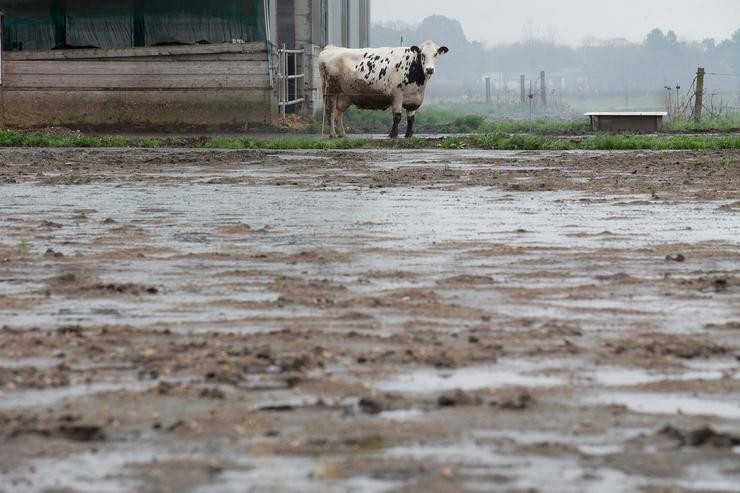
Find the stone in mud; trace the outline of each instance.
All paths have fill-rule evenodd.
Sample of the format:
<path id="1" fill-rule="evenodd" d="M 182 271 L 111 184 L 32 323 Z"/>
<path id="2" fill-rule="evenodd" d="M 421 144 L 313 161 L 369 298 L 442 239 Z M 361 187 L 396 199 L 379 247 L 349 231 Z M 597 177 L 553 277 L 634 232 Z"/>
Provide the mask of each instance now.
<path id="1" fill-rule="evenodd" d="M 636 354 L 651 357 L 659 356 L 663 357 L 668 356 L 683 359 L 707 358 L 724 355 L 730 352 L 730 348 L 714 342 L 711 339 L 676 335 L 651 334 L 633 338 L 617 342 L 608 342 L 604 345 L 611 349 L 613 353 L 618 355 L 629 354 Z"/>
<path id="2" fill-rule="evenodd" d="M 61 425 L 58 430 L 60 435 L 69 440 L 82 442 L 101 441 L 105 440 L 105 435 L 101 427 L 94 425 Z"/>
<path id="3" fill-rule="evenodd" d="M 359 409 L 363 412 L 367 414 L 374 415 L 380 414 L 384 409 L 383 403 L 379 400 L 374 398 L 368 397 L 364 397 L 359 400 L 358 405 Z"/>
<path id="4" fill-rule="evenodd" d="M 489 402 L 489 405 L 496 408 L 506 410 L 523 410 L 532 406 L 535 402 L 533 397 L 526 390 L 521 392 L 518 392 L 511 395 L 504 395 Z"/>
<path id="5" fill-rule="evenodd" d="M 49 220 L 44 220 L 40 225 L 42 228 L 47 229 L 58 229 L 63 228 L 63 225 Z"/>
<path id="6" fill-rule="evenodd" d="M 186 428 L 189 426 L 182 420 L 177 420 L 172 424 L 165 429 L 166 432 L 175 432 Z"/>
<path id="7" fill-rule="evenodd" d="M 218 369 L 206 373 L 205 376 L 206 381 L 231 385 L 236 386 L 240 384 L 244 380 L 244 375 L 239 371 L 232 369 Z"/>
<path id="8" fill-rule="evenodd" d="M 304 371 L 311 367 L 311 359 L 308 355 L 304 355 L 294 356 L 290 356 L 285 358 L 280 361 L 279 365 L 282 372 L 300 371 Z"/>
<path id="9" fill-rule="evenodd" d="M 678 254 L 674 256 L 668 255 L 664 259 L 668 262 L 674 262 L 681 263 L 686 261 L 686 257 L 682 254 Z"/>
<path id="10" fill-rule="evenodd" d="M 213 399 L 225 399 L 226 395 L 222 390 L 216 387 L 211 388 L 207 388 L 203 389 L 200 393 L 200 397 L 204 398 Z"/>
<path id="11" fill-rule="evenodd" d="M 50 281 L 57 284 L 71 284 L 77 282 L 79 278 L 75 274 L 71 273 L 67 273 L 53 278 Z"/>
<path id="12" fill-rule="evenodd" d="M 680 430 L 670 425 L 667 425 L 656 434 L 672 439 L 677 442 L 679 448 L 686 447 L 707 447 L 727 449 L 733 448 L 740 445 L 740 435 L 736 435 L 728 433 L 718 432 L 708 426 L 703 427 L 687 431 Z"/>
<path id="13" fill-rule="evenodd" d="M 480 405 L 481 399 L 477 396 L 463 391 L 459 389 L 452 392 L 440 395 L 437 401 L 438 406 L 443 407 L 470 406 Z"/>
<path id="14" fill-rule="evenodd" d="M 146 286 L 129 283 L 120 284 L 116 283 L 99 283 L 81 287 L 80 290 L 84 292 L 93 292 L 119 294 L 130 294 L 136 296 L 143 294 L 156 294 L 159 292 L 158 288 L 150 286 Z"/>

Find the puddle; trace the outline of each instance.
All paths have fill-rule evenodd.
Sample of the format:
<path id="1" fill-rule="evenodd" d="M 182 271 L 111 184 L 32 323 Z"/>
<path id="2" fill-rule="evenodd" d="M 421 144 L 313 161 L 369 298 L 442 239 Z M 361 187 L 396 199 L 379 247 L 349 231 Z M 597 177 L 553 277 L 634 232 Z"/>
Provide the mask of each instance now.
<path id="1" fill-rule="evenodd" d="M 715 400 L 717 398 L 705 398 L 666 393 L 632 392 L 616 392 L 596 395 L 583 400 L 587 404 L 622 405 L 635 412 L 649 414 L 674 415 L 711 416 L 729 419 L 740 419 L 740 406 L 738 402 Z"/>
<path id="2" fill-rule="evenodd" d="M 220 493 L 243 493 L 247 487 L 246 491 L 265 492 L 299 491 L 309 493 L 343 493 L 347 492 L 366 493 L 382 493 L 402 485 L 399 481 L 380 480 L 367 477 L 355 477 L 331 480 L 322 478 L 325 469 L 331 469 L 331 457 L 320 460 L 298 457 L 272 457 L 252 458 L 248 463 L 250 468 L 228 469 L 219 475 L 219 480 L 211 485 L 194 490 L 198 492 L 206 493 L 214 491 L 214 485 Z"/>
<path id="3" fill-rule="evenodd" d="M 0 368 L 18 369 L 23 368 L 36 368 L 43 369 L 52 368 L 61 364 L 65 361 L 59 358 L 39 357 L 26 357 L 17 359 L 5 358 L 0 358 Z"/>
<path id="4" fill-rule="evenodd" d="M 22 470 L 15 470 L 0 476 L 0 491 L 20 493 L 33 493 L 43 491 L 73 491 L 81 493 L 118 493 L 124 491 L 147 491 L 153 487 L 145 478 L 157 477 L 166 478 L 174 472 L 167 465 L 195 463 L 191 466 L 195 472 L 214 462 L 222 464 L 223 469 L 210 477 L 207 486 L 189 484 L 187 491 L 196 492 L 206 492 L 217 491 L 226 493 L 299 491 L 309 493 L 334 493 L 355 492 L 380 493 L 400 485 L 397 481 L 378 480 L 366 477 L 322 479 L 324 469 L 331 464 L 331 458 L 319 459 L 294 456 L 251 456 L 242 450 L 235 450 L 228 444 L 221 444 L 215 453 L 205 451 L 196 444 L 187 444 L 175 452 L 155 446 L 116 445 L 103 450 L 69 455 L 64 458 L 35 460 Z M 180 484 L 183 480 L 176 480 L 171 484 Z"/>
<path id="5" fill-rule="evenodd" d="M 235 222 L 258 226 L 268 224 L 277 237 L 268 239 L 249 238 L 274 245 L 286 242 L 296 248 L 326 246 L 325 239 L 346 232 L 345 242 L 356 236 L 402 237 L 404 242 L 380 241 L 385 246 L 410 246 L 442 241 L 487 240 L 505 241 L 508 245 L 550 245 L 554 242 L 563 247 L 602 247 L 602 239 L 588 234 L 606 230 L 613 231 L 615 238 L 611 247 L 646 246 L 659 242 L 675 241 L 679 233 L 683 242 L 720 241 L 739 237 L 732 216 L 719 216 L 714 212 L 722 203 L 681 204 L 661 205 L 658 212 L 652 205 L 614 206 L 608 203 L 583 206 L 580 194 L 571 192 L 540 192 L 523 196 L 521 201 L 502 202 L 503 191 L 479 187 L 452 191 L 396 188 L 379 191 L 372 190 L 300 191 L 271 186 L 250 187 L 249 201 L 243 200 L 243 186 L 220 185 L 216 194 L 213 185 L 186 185 L 175 188 L 154 186 L 146 189 L 100 185 L 60 186 L 53 189 L 26 185 L 12 185 L 0 200 L 0 206 L 17 215 L 31 215 L 41 210 L 53 214 L 66 210 L 58 204 L 85 202 L 98 211 L 100 218 L 113 217 L 122 224 L 137 221 L 141 227 L 154 221 L 157 226 L 158 245 L 192 252 L 205 251 L 213 239 L 207 232 L 213 224 Z M 91 220 L 56 231 L 57 240 L 72 240 L 103 233 L 108 229 Z M 140 210 L 143 202 L 164 209 L 165 224 Z M 208 203 L 209 207 L 191 207 L 191 203 Z M 525 235 L 514 233 L 522 228 L 530 232 Z M 565 228 L 578 223 L 580 228 Z"/>
<path id="6" fill-rule="evenodd" d="M 518 491 L 542 491 L 542 485 L 547 485 L 547 491 L 555 493 L 569 493 L 575 491 L 633 492 L 638 490 L 638 483 L 634 477 L 612 468 L 581 465 L 576 457 L 517 456 L 502 452 L 492 445 L 482 446 L 471 441 L 450 445 L 398 447 L 388 451 L 387 456 L 393 459 L 412 459 L 455 469 L 456 473 L 463 479 L 466 490 L 499 492 Z"/>
<path id="7" fill-rule="evenodd" d="M 0 393 L 0 409 L 5 409 L 39 407 L 46 407 L 66 400 L 95 395 L 99 393 L 127 391 L 132 392 L 141 392 L 156 386 L 156 383 L 131 381 L 126 383 L 108 383 L 76 384 L 54 388 L 26 390 Z"/>
<path id="8" fill-rule="evenodd" d="M 383 419 L 396 422 L 406 422 L 415 421 L 423 417 L 424 413 L 422 410 L 416 409 L 399 409 L 401 410 L 385 411 L 381 412 L 378 416 Z"/>
<path id="9" fill-rule="evenodd" d="M 597 368 L 592 375 L 586 378 L 594 383 L 601 384 L 607 386 L 634 386 L 666 381 L 716 380 L 719 380 L 725 377 L 725 372 L 718 370 L 694 370 L 679 372 L 664 373 L 652 372 L 646 370 L 631 368 L 623 368 L 611 367 L 609 368 Z"/>
<path id="10" fill-rule="evenodd" d="M 385 455 L 393 459 L 413 459 L 424 463 L 428 468 L 430 463 L 443 467 L 452 468 L 463 481 L 467 491 L 496 492 L 525 491 L 543 491 L 558 493 L 569 493 L 577 491 L 620 493 L 642 491 L 644 487 L 651 486 L 672 488 L 679 487 L 694 491 L 737 491 L 737 472 L 733 473 L 737 461 L 727 460 L 713 461 L 687 467 L 675 478 L 666 479 L 627 474 L 603 463 L 599 456 L 622 453 L 622 447 L 615 445 L 582 445 L 578 447 L 579 451 L 595 460 L 581 459 L 576 455 L 561 454 L 557 456 L 531 454 L 521 456 L 502 449 L 493 444 L 484 444 L 476 440 L 450 444 L 409 446 L 390 449 Z"/>
<path id="11" fill-rule="evenodd" d="M 478 368 L 474 367 L 451 370 L 437 370 L 425 369 L 408 372 L 374 384 L 380 391 L 392 392 L 429 393 L 458 389 L 465 390 L 472 390 L 484 388 L 494 388 L 518 386 L 531 387 L 552 387 L 566 384 L 567 380 L 556 377 L 537 375 L 528 375 L 511 370 L 495 368 Z"/>
<path id="12" fill-rule="evenodd" d="M 389 290 L 431 286 L 450 297 L 460 297 L 471 307 L 495 307 L 496 313 L 517 318 L 525 308 L 530 316 L 577 320 L 588 330 L 616 325 L 615 317 L 604 318 L 604 311 L 620 312 L 619 320 L 637 325 L 649 318 L 677 328 L 696 327 L 725 320 L 733 313 L 724 300 L 711 299 L 688 302 L 680 300 L 617 296 L 608 300 L 542 299 L 522 307 L 508 299 L 501 286 L 534 288 L 575 287 L 594 283 L 590 276 L 572 276 L 573 272 L 583 272 L 584 261 L 573 257 L 562 259 L 558 277 L 531 278 L 531 266 L 539 261 L 553 266 L 553 246 L 576 251 L 603 248 L 603 238 L 598 233 L 609 230 L 612 249 L 649 248 L 662 242 L 737 244 L 740 238 L 733 216 L 715 214 L 720 202 L 697 203 L 614 205 L 640 197 L 616 197 L 584 207 L 581 193 L 567 191 L 514 194 L 494 188 L 476 187 L 448 190 L 416 188 L 306 190 L 250 184 L 248 200 L 244 200 L 244 186 L 184 183 L 178 187 L 111 183 L 51 187 L 22 184 L 7 185 L 0 199 L 0 207 L 12 216 L 43 217 L 61 221 L 51 238 L 29 240 L 34 252 L 53 248 L 71 259 L 77 254 L 95 254 L 95 266 L 106 265 L 100 277 L 110 282 L 140 282 L 163 288 L 156 296 L 129 300 L 69 299 L 54 296 L 35 310 L 0 310 L 0 316 L 8 325 L 50 327 L 60 324 L 127 324 L 135 326 L 162 324 L 202 325 L 212 323 L 239 331 L 239 320 L 257 316 L 276 319 L 322 314 L 309 306 L 240 309 L 236 304 L 276 303 L 280 296 L 259 285 L 241 289 L 222 285 L 218 272 L 269 270 L 277 275 L 324 278 L 398 269 L 425 274 L 423 279 L 374 279 L 365 284 L 352 283 L 351 290 L 362 296 Z M 154 249 L 149 259 L 105 259 L 105 252 L 122 250 L 121 238 L 112 234 L 103 219 L 113 218 L 121 228 L 135 224 L 141 234 L 126 238 L 126 248 Z M 12 279 L 34 279 L 33 284 L 0 280 L 0 292 L 19 297 L 44 288 L 49 270 L 34 264 Z M 461 291 L 433 283 L 463 273 L 479 273 L 483 270 L 498 282 L 489 288 Z M 393 166 L 394 159 L 431 161 L 450 158 L 447 153 L 429 152 L 394 153 L 380 166 Z M 340 254 L 337 260 L 281 259 L 278 255 L 331 250 Z M 219 224 L 244 224 L 253 228 L 226 240 L 212 231 Z M 391 331 L 409 321 L 388 310 L 377 320 Z M 82 202 L 91 210 L 88 222 L 69 223 L 70 213 Z M 483 257 L 473 253 L 503 243 L 513 250 Z M 646 267 L 626 258 L 624 273 L 639 274 Z M 471 151 L 458 157 L 462 167 L 466 159 L 492 155 L 486 152 Z M 649 267 L 652 278 L 662 277 L 663 263 Z M 203 174 L 203 168 L 189 167 L 177 172 Z M 248 233 L 269 225 L 270 235 Z M 13 222 L 0 218 L 0 227 L 12 229 Z M 239 171 L 247 175 L 262 171 L 248 167 Z M 525 253 L 516 251 L 516 246 L 533 248 Z M 183 283 L 189 283 L 190 292 L 183 293 Z M 213 170 L 215 177 L 229 170 Z M 274 324 L 256 330 L 272 330 Z M 210 207 L 192 207 L 207 202 Z M 188 254 L 203 255 L 194 260 Z"/>
<path id="13" fill-rule="evenodd" d="M 206 485 L 187 485 L 200 491 L 383 491 L 404 485 L 365 477 L 342 477 L 344 462 L 363 461 L 360 452 L 334 457 L 251 456 L 250 451 L 290 445 L 293 439 L 313 438 L 303 419 L 310 414 L 319 430 L 328 429 L 340 410 L 345 427 L 336 430 L 338 444 L 348 437 L 353 420 L 372 419 L 356 411 L 357 399 L 342 400 L 346 384 L 328 385 L 330 375 L 355 386 L 389 368 L 382 356 L 358 364 L 358 357 L 414 347 L 415 338 L 438 337 L 442 342 L 458 331 L 460 348 L 471 332 L 480 335 L 481 345 L 471 346 L 482 366 L 446 370 L 414 366 L 394 368 L 400 373 L 374 383 L 376 390 L 417 394 L 489 388 L 529 387 L 538 404 L 523 412 L 492 412 L 487 405 L 476 427 L 491 426 L 453 444 L 403 446 L 366 452 L 368 460 L 420 460 L 427 472 L 451 465 L 468 491 L 638 491 L 647 484 L 723 490 L 728 484 L 718 470 L 699 466 L 672 482 L 642 478 L 608 467 L 613 456 L 625 455 L 631 431 L 611 430 L 588 436 L 569 436 L 557 413 L 550 415 L 550 406 L 564 408 L 579 425 L 626 416 L 625 426 L 648 426 L 651 434 L 680 411 L 693 424 L 713 418 L 740 420 L 740 408 L 728 395 L 680 395 L 681 381 L 738 379 L 737 363 L 724 356 L 705 361 L 673 361 L 670 371 L 594 365 L 589 356 L 605 339 L 646 331 L 667 334 L 704 332 L 705 325 L 737 320 L 735 284 L 711 285 L 698 278 L 712 275 L 737 276 L 736 256 L 740 239 L 736 215 L 716 211 L 726 201 L 702 201 L 687 193 L 685 202 L 646 201 L 647 194 L 620 196 L 570 191 L 510 192 L 499 187 L 370 187 L 340 183 L 381 170 L 412 166 L 461 171 L 485 168 L 539 173 L 544 153 L 429 151 L 358 153 L 352 172 L 315 162 L 304 175 L 298 162 L 332 153 L 285 153 L 259 164 L 177 165 L 177 157 L 139 182 L 101 165 L 104 178 L 87 185 L 6 184 L 0 197 L 0 246 L 15 253 L 23 240 L 28 243 L 27 257 L 3 263 L 0 278 L 1 325 L 42 331 L 67 325 L 122 327 L 138 344 L 141 332 L 168 330 L 172 341 L 181 343 L 183 334 L 213 333 L 213 360 L 220 359 L 219 333 L 248 335 L 284 331 L 280 337 L 244 337 L 244 344 L 279 358 L 307 353 L 312 364 L 328 365 L 296 380 L 294 389 L 278 373 L 251 373 L 241 386 L 193 385 L 194 408 L 234 404 L 285 427 L 253 448 L 247 439 L 204 434 L 193 440 L 153 430 L 146 419 L 136 421 L 137 443 L 105 442 L 96 453 L 80 454 L 77 442 L 46 461 L 28 453 L 20 469 L 0 476 L 0 491 L 133 491 L 142 490 L 143 468 L 167 478 L 167 461 L 216 459 L 225 465 Z M 157 384 L 135 380 L 133 363 L 99 383 L 1 394 L 0 409 L 24 412 L 74 400 L 114 403 L 127 394 L 102 398 L 104 392 L 141 392 Z M 47 281 L 72 266 L 105 283 L 133 283 L 158 288 L 152 295 L 61 288 Z M 432 413 L 413 408 L 382 412 L 374 422 L 381 435 L 392 429 L 424 427 L 437 416 L 465 419 L 466 409 Z M 44 358 L 1 359 L 0 368 L 52 368 L 56 361 Z M 496 364 L 483 353 L 498 331 L 502 335 L 503 357 Z M 222 389 L 228 401 L 201 400 L 198 387 Z M 554 349 L 555 357 L 513 359 L 518 350 L 535 355 L 534 348 Z M 667 243 L 686 255 L 685 263 L 664 261 Z M 582 183 L 594 170 L 557 165 Z M 640 386 L 667 381 L 674 393 L 639 391 Z M 165 405 L 153 394 L 141 402 L 143 413 Z M 603 404 L 618 404 L 645 415 L 612 414 Z M 418 439 L 433 444 L 447 431 L 427 429 Z M 339 174 L 326 191 L 312 188 L 334 172 Z M 75 372 L 93 371 L 95 365 L 72 367 Z M 43 257 L 48 247 L 65 257 Z M 495 430 L 531 430 L 506 436 Z M 82 202 L 89 209 L 84 217 L 75 211 Z M 147 439 L 173 444 L 170 451 Z M 315 405 L 309 412 L 281 412 Z M 263 185 L 269 178 L 287 186 Z M 568 322 L 561 338 L 557 323 Z M 731 346 L 729 334 L 717 343 Z M 544 342 L 532 341 L 540 329 Z"/>
<path id="14" fill-rule="evenodd" d="M 437 369 L 423 368 L 404 372 L 374 384 L 379 390 L 393 392 L 428 393 L 458 389 L 469 390 L 488 388 L 521 387 L 553 387 L 567 385 L 620 387 L 636 386 L 665 381 L 718 380 L 725 378 L 729 375 L 726 370 L 677 369 L 669 372 L 657 372 L 634 368 L 608 367 L 593 366 L 584 361 L 575 358 L 571 360 L 559 359 L 529 360 L 525 359 L 501 359 L 497 365 L 486 367 L 470 367 L 454 369 Z M 730 377 L 740 379 L 740 369 Z"/>
<path id="15" fill-rule="evenodd" d="M 625 442 L 635 437 L 651 433 L 653 430 L 649 428 L 614 428 L 606 435 L 572 434 L 557 432 L 517 430 L 518 431 L 478 430 L 473 431 L 472 435 L 477 443 L 481 444 L 491 441 L 504 440 L 526 446 L 548 443 L 568 445 L 589 456 L 601 456 L 622 453 L 625 449 Z"/>

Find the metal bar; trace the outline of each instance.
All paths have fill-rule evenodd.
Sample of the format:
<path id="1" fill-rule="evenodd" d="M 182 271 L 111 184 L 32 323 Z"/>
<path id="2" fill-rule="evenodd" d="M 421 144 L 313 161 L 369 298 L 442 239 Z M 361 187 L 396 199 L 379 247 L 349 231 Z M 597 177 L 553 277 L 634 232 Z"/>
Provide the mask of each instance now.
<path id="1" fill-rule="evenodd" d="M 286 80 L 287 72 L 287 55 L 285 51 L 286 46 L 284 43 L 282 49 L 283 55 L 281 58 L 281 69 L 282 75 L 281 94 L 281 98 L 280 98 L 283 102 L 288 100 L 287 93 L 287 78 Z M 281 105 L 281 116 L 284 117 L 286 116 L 285 105 Z"/>
<path id="2" fill-rule="evenodd" d="M 305 78 L 306 80 L 305 67 L 305 61 L 306 55 L 305 50 L 288 50 L 284 44 L 278 49 L 279 61 L 279 70 L 278 74 L 279 82 L 279 103 L 280 113 L 282 117 L 286 117 L 286 107 L 306 103 Z M 298 73 L 299 69 L 299 64 L 298 55 L 302 55 L 301 64 L 301 71 L 304 73 Z M 290 72 L 291 66 L 293 70 L 292 76 Z M 295 99 L 289 100 L 292 95 Z M 303 80 L 303 85 L 299 82 Z"/>
<path id="3" fill-rule="evenodd" d="M 299 103 L 305 102 L 305 98 L 300 98 L 298 99 L 286 102 L 281 102 L 278 104 L 282 107 L 293 105 Z"/>
<path id="4" fill-rule="evenodd" d="M 303 74 L 304 75 L 303 80 L 304 81 L 301 87 L 301 95 L 304 100 L 308 99 L 307 98 L 306 92 L 307 84 L 305 76 L 306 72 L 306 50 L 304 49 L 302 54 L 300 55 L 301 57 L 301 70 Z"/>
<path id="5" fill-rule="evenodd" d="M 298 96 L 297 90 L 298 88 L 297 78 L 295 76 L 298 72 L 297 66 L 297 62 L 298 58 L 297 54 L 293 54 L 292 56 L 293 60 L 293 77 L 290 78 L 293 87 L 293 91 L 292 96 L 293 96 L 295 100 Z"/>

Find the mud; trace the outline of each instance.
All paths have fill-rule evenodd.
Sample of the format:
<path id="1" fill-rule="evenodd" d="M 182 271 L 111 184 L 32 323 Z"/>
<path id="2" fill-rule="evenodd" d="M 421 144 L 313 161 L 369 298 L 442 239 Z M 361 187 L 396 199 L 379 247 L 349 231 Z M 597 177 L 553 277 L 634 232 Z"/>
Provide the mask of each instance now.
<path id="1" fill-rule="evenodd" d="M 599 152 L 391 151 L 283 152 L 164 149 L 150 150 L 2 149 L 0 159 L 0 491 L 300 491 L 439 492 L 443 491 L 644 492 L 738 491 L 740 480 L 740 152 Z"/>

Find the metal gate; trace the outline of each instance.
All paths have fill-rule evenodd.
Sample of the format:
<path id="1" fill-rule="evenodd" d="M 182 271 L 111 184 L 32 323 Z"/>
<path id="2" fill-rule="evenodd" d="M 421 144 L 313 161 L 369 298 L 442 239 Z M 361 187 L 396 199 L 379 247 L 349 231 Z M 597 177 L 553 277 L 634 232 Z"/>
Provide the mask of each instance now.
<path id="1" fill-rule="evenodd" d="M 280 115 L 283 117 L 288 113 L 297 113 L 305 101 L 305 64 L 306 56 L 304 50 L 288 50 L 284 44 L 278 51 L 278 80 L 279 102 Z"/>

